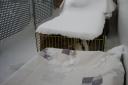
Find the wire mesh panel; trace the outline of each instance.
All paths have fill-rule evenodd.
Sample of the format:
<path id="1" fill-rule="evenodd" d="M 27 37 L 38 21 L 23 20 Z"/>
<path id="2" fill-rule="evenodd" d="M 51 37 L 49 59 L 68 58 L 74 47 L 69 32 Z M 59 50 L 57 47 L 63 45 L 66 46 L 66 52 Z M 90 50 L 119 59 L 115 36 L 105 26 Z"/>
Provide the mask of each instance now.
<path id="1" fill-rule="evenodd" d="M 53 0 L 34 0 L 34 11 L 35 21 L 36 27 L 38 25 L 43 21 L 51 16 L 52 16 L 52 11 L 53 13 L 52 9 L 53 10 L 54 3 L 53 5 Z"/>
<path id="2" fill-rule="evenodd" d="M 23 30 L 24 27 L 29 24 L 29 23 L 31 19 L 30 7 L 31 3 L 30 0 L 0 0 L 0 40 L 5 38 L 18 32 L 22 30 Z"/>
<path id="3" fill-rule="evenodd" d="M 42 34 L 38 34 L 38 37 L 41 39 L 37 42 L 39 42 L 38 45 L 39 48 L 37 49 L 41 51 L 42 50 L 49 47 L 56 48 L 67 49 L 76 50 L 80 50 L 95 51 L 99 51 L 97 50 L 101 51 L 104 51 L 105 41 L 105 37 L 106 36 L 102 35 L 97 38 L 93 40 L 89 40 L 85 41 L 87 40 L 83 40 L 76 38 L 69 38 L 65 36 L 57 35 L 52 35 Z"/>

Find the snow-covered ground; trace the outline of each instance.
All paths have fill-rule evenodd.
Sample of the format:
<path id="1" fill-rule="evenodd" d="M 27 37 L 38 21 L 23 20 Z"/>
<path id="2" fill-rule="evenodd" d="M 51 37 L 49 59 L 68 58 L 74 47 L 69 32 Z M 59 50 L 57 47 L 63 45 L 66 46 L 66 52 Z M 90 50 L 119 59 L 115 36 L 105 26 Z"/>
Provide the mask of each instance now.
<path id="1" fill-rule="evenodd" d="M 26 29 L 21 32 L 17 33 L 17 34 L 10 37 L 1 41 L 0 42 L 0 83 L 1 83 L 5 80 L 12 74 L 17 70 L 23 65 L 37 53 L 36 50 L 35 32 L 34 28 L 33 27 L 31 23 L 30 25 L 25 28 Z"/>

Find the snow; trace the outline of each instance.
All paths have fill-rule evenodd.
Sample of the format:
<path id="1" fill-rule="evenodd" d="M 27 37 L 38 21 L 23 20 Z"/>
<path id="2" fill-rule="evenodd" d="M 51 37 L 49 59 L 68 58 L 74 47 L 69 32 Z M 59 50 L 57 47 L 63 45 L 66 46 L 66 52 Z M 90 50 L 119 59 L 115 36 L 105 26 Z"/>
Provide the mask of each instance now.
<path id="1" fill-rule="evenodd" d="M 128 0 L 118 0 L 119 6 L 119 25 L 118 23 L 119 27 L 119 32 L 121 44 L 125 45 L 124 46 L 124 62 L 126 70 L 127 73 L 128 71 L 128 10 L 127 12 L 128 6 Z M 128 75 L 126 75 L 127 77 L 126 81 L 126 85 L 128 85 Z"/>
<path id="2" fill-rule="evenodd" d="M 122 65 L 119 59 L 113 54 L 107 52 L 91 51 L 77 51 L 76 58 L 77 60 L 79 57 L 79 61 L 78 62 L 74 64 L 70 64 L 69 66 L 66 66 L 63 68 L 60 66 L 49 64 L 49 61 L 41 56 L 36 56 L 15 73 L 6 81 L 1 85 L 80 85 L 82 82 L 82 78 L 91 77 L 95 77 L 101 75 L 104 81 L 102 82 L 103 84 L 101 85 L 123 85 L 124 77 L 124 70 Z M 50 50 L 47 52 L 51 54 L 49 55 L 57 56 L 61 58 L 62 53 L 60 53 L 61 51 L 61 49 L 53 49 L 49 48 L 48 50 Z M 67 70 L 67 69 L 72 69 L 68 71 Z M 66 55 L 65 57 L 67 57 Z M 70 57 L 69 55 L 68 57 Z M 58 61 L 58 58 L 57 59 Z"/>
<path id="3" fill-rule="evenodd" d="M 112 6 L 108 8 L 108 0 L 87 0 L 83 1 L 83 0 L 78 1 L 72 0 L 66 0 L 65 3 L 64 8 L 61 14 L 57 17 L 40 25 L 37 30 L 36 32 L 42 33 L 45 34 L 59 34 L 65 36 L 74 38 L 78 38 L 88 40 L 92 40 L 102 34 L 105 22 L 105 17 L 106 19 L 105 13 L 109 12 L 109 14 L 111 10 L 111 13 L 114 9 L 114 5 L 112 4 L 111 4 Z"/>
<path id="4" fill-rule="evenodd" d="M 84 11 L 85 12 L 81 11 L 78 13 L 71 12 L 67 12 L 63 14 L 62 14 L 58 17 L 50 21 L 45 23 L 38 27 L 37 32 L 45 34 L 61 34 L 61 35 L 75 38 L 79 38 L 87 40 L 88 39 L 93 39 L 98 36 L 102 33 L 105 21 L 104 16 L 101 14 L 97 12 L 98 13 L 96 13 L 92 11 L 91 15 L 90 12 Z M 94 19 L 93 21 L 92 23 L 92 19 Z"/>

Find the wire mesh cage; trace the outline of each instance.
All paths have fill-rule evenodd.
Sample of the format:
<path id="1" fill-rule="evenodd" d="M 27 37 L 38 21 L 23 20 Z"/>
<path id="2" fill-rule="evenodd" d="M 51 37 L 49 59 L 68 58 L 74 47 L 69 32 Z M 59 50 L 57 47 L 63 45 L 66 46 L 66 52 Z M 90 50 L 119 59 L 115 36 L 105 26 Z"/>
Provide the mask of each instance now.
<path id="1" fill-rule="evenodd" d="M 97 50 L 101 51 L 104 51 L 105 39 L 105 35 L 103 34 L 97 38 L 93 40 L 89 40 L 85 41 L 87 40 L 83 40 L 76 38 L 70 38 L 65 36 L 57 35 L 53 35 L 41 34 L 37 33 L 38 39 L 38 44 L 37 42 L 38 50 L 40 51 L 44 49 L 45 48 L 51 47 L 54 48 L 68 49 L 75 50 L 82 50 L 95 51 L 99 51 Z"/>
<path id="2" fill-rule="evenodd" d="M 105 30 L 109 28 L 106 26 L 107 24 L 105 25 L 105 29 L 102 35 L 97 38 L 93 40 L 83 40 L 76 38 L 70 38 L 65 36 L 57 35 L 51 35 L 36 33 L 37 43 L 37 47 L 39 52 L 40 51 L 44 49 L 49 47 L 56 48 L 68 49 L 75 50 L 81 50 L 96 51 L 104 51 L 105 41 L 105 34 L 106 36 Z M 36 25 L 40 24 L 43 20 L 51 16 L 52 14 L 53 7 L 54 8 L 58 8 L 60 4 L 63 1 L 61 0 L 52 0 L 54 1 L 45 0 L 39 1 L 37 0 L 35 6 L 35 15 L 36 15 L 35 17 Z"/>
<path id="3" fill-rule="evenodd" d="M 34 9 L 35 25 L 37 26 L 43 21 L 51 16 L 52 16 L 53 9 L 54 7 L 53 0 L 33 0 L 34 6 L 33 10 Z"/>
<path id="4" fill-rule="evenodd" d="M 31 12 L 30 14 L 31 10 L 30 12 L 31 8 L 31 1 L 29 0 L 0 0 L 0 40 L 8 37 L 11 35 L 12 35 L 22 30 L 23 30 L 24 27 L 29 24 L 29 23 L 31 19 Z"/>

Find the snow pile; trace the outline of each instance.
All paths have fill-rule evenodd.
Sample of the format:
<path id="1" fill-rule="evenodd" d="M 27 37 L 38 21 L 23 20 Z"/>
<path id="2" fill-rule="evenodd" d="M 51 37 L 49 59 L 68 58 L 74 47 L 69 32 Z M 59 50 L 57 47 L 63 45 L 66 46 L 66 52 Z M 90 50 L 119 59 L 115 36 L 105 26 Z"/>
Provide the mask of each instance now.
<path id="1" fill-rule="evenodd" d="M 51 61 L 53 58 L 46 58 L 46 56 L 44 53 L 46 53 L 50 56 L 47 56 L 48 57 L 52 57 L 56 58 L 57 61 L 62 61 L 64 58 L 64 61 L 69 61 L 68 60 L 68 58 L 65 59 L 64 57 L 70 57 L 70 53 L 69 55 L 63 55 L 61 54 L 66 53 L 68 52 L 64 52 L 63 49 L 58 49 L 48 48 L 47 50 L 43 51 L 45 52 L 40 56 L 35 57 L 26 64 L 15 73 L 1 85 L 82 85 L 82 81 L 86 79 L 86 80 L 91 78 L 91 79 L 93 78 L 97 80 L 97 78 L 101 80 L 102 79 L 103 81 L 99 83 L 102 83 L 102 85 L 123 85 L 124 79 L 124 69 L 121 62 L 120 61 L 121 56 L 119 56 L 122 51 L 123 47 L 124 46 L 120 46 L 107 51 L 109 52 L 91 51 L 77 51 L 76 54 L 75 60 L 79 59 L 77 63 L 76 62 L 65 66 L 65 68 L 62 68 L 62 65 L 58 66 L 58 64 L 51 64 Z M 89 83 L 93 83 L 92 79 L 87 85 L 94 85 Z M 59 59 L 62 57 L 63 57 L 63 59 Z M 67 72 L 67 69 L 71 69 L 69 70 Z M 45 59 L 44 57 L 43 55 L 45 55 Z M 47 60 L 47 59 L 51 59 L 49 60 Z M 96 83 L 97 85 L 97 82 Z"/>
<path id="2" fill-rule="evenodd" d="M 81 1 L 75 0 L 65 0 L 65 3 L 64 8 L 61 14 L 57 17 L 47 22 L 46 22 L 38 27 L 37 32 L 45 34 L 58 34 L 69 37 L 75 38 L 79 38 L 87 40 L 91 40 L 97 37 L 102 34 L 105 22 L 105 18 L 106 18 L 105 14 L 107 11 L 110 12 L 110 7 L 108 11 L 108 0 L 79 0 Z M 114 10 L 112 6 L 111 11 L 112 12 Z"/>

